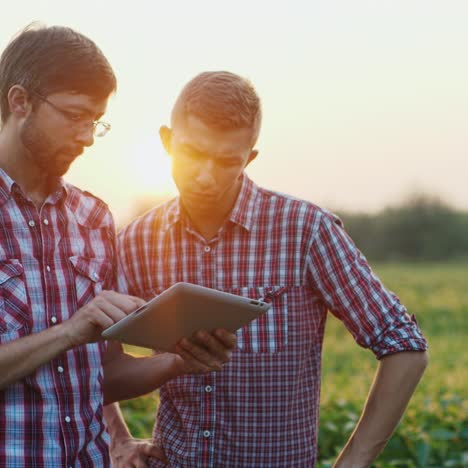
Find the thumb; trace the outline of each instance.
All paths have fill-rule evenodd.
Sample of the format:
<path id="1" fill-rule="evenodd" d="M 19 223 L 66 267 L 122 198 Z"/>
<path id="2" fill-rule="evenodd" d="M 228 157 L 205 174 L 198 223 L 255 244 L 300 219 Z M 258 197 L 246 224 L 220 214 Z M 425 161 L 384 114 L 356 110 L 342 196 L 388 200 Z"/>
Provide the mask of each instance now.
<path id="1" fill-rule="evenodd" d="M 142 448 L 142 452 L 147 456 L 149 457 L 153 457 L 159 459 L 163 461 L 167 461 L 167 459 L 163 450 L 163 449 L 152 443 L 145 443 Z"/>

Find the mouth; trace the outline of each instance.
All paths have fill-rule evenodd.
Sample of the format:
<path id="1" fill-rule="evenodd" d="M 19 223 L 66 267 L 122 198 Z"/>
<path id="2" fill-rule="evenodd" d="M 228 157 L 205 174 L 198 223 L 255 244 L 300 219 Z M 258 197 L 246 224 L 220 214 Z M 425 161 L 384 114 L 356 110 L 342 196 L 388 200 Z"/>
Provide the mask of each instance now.
<path id="1" fill-rule="evenodd" d="M 216 194 L 210 193 L 192 192 L 187 195 L 191 198 L 200 201 L 212 201 L 216 199 Z"/>
<path id="2" fill-rule="evenodd" d="M 83 150 L 84 152 L 83 148 L 79 148 L 77 149 L 76 149 L 70 153 L 74 158 L 76 158 L 80 156 L 81 154 L 82 156 Z"/>
<path id="3" fill-rule="evenodd" d="M 77 148 L 71 148 L 63 151 L 62 154 L 67 158 L 65 159 L 73 160 L 80 156 L 83 152 L 83 149 Z"/>
<path id="4" fill-rule="evenodd" d="M 62 153 L 60 160 L 63 164 L 67 164 L 69 165 L 75 161 L 76 157 L 76 156 L 64 153 Z"/>

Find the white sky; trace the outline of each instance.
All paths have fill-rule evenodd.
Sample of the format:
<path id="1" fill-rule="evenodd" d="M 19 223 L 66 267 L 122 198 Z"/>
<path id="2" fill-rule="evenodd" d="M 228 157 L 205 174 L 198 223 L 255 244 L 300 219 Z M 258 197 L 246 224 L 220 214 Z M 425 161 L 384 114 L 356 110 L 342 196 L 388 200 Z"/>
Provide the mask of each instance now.
<path id="1" fill-rule="evenodd" d="M 60 1 L 20 0 L 2 8 L 0 19 L 0 48 L 4 48 L 13 35 L 33 20 L 70 26 L 91 37 L 102 49 L 114 67 L 119 81 L 119 91 L 110 103 L 106 117 L 113 125 L 111 133 L 88 150 L 69 172 L 67 179 L 105 199 L 120 223 L 127 219 L 139 199 L 175 190 L 170 180 L 169 165 L 157 138 L 157 128 L 168 121 L 171 107 L 182 86 L 197 73 L 207 70 L 225 69 L 250 77 L 262 99 L 264 112 L 263 128 L 258 145 L 260 156 L 247 171 L 259 184 L 307 199 L 330 209 L 373 211 L 400 201 L 411 192 L 422 191 L 439 195 L 458 208 L 468 210 L 468 26 L 468 2 L 464 0 L 342 0 L 291 0 L 181 1 L 135 0 L 128 2 L 102 0 Z"/>

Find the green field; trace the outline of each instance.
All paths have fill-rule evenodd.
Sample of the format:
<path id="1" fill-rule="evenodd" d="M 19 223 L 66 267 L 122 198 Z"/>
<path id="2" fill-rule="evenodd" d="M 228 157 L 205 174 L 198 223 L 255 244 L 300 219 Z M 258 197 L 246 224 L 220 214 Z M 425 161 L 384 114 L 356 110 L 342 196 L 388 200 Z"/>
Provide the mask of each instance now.
<path id="1" fill-rule="evenodd" d="M 429 343 L 430 364 L 400 426 L 376 464 L 375 468 L 398 467 L 468 467 L 468 355 L 467 351 L 468 331 L 468 263 L 454 264 L 390 264 L 374 265 L 374 269 L 388 287 L 396 293 L 407 307 L 410 313 L 414 313 Z M 377 363 L 371 352 L 358 347 L 339 321 L 330 315 L 327 327 L 324 348 L 321 417 L 319 439 L 321 468 L 329 467 L 354 426 L 372 380 Z M 125 417 L 134 435 L 141 437 L 150 437 L 157 401 L 157 393 L 121 404 Z"/>

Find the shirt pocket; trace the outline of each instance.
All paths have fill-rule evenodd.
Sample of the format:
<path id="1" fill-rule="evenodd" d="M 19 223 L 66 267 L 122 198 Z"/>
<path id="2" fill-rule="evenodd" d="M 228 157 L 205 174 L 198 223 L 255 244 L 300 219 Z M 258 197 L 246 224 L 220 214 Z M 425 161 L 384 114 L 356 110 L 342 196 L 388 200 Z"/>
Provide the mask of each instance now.
<path id="1" fill-rule="evenodd" d="M 103 285 L 112 273 L 112 265 L 110 261 L 106 259 L 92 258 L 81 256 L 71 256 L 69 259 L 75 271 L 75 283 L 77 304 L 79 308 L 84 306 L 103 290 Z"/>
<path id="2" fill-rule="evenodd" d="M 0 333 L 5 333 L 22 330 L 29 331 L 32 322 L 31 311 L 25 282 L 23 266 L 18 259 L 10 259 L 8 260 L 0 261 Z"/>
<path id="3" fill-rule="evenodd" d="M 288 344 L 288 288 L 283 286 L 271 286 L 267 287 L 251 287 L 233 288 L 228 291 L 230 293 L 258 300 L 262 300 L 271 304 L 270 309 L 248 324 L 237 331 L 237 341 L 238 347 L 241 351 L 249 353 L 274 353 L 279 352 Z"/>

